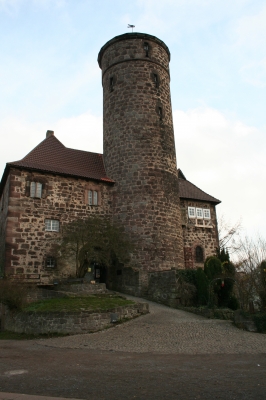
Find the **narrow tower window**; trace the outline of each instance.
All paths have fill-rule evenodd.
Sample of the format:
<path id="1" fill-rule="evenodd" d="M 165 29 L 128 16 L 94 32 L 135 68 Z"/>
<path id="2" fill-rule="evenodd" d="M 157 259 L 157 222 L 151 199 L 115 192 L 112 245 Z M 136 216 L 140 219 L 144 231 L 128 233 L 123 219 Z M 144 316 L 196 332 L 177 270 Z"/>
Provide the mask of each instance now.
<path id="1" fill-rule="evenodd" d="M 158 88 L 159 86 L 159 82 L 158 75 L 154 73 L 153 75 L 153 79 L 155 84 L 155 87 Z"/>
<path id="2" fill-rule="evenodd" d="M 146 57 L 149 57 L 149 53 L 148 55 L 149 51 L 149 44 L 146 42 L 144 42 L 144 49 L 146 53 Z"/>
<path id="3" fill-rule="evenodd" d="M 158 112 L 160 120 L 162 120 L 163 114 L 162 108 L 160 105 L 158 108 Z"/>
<path id="4" fill-rule="evenodd" d="M 113 91 L 114 89 L 114 78 L 112 77 L 110 77 L 109 84 L 110 91 Z"/>

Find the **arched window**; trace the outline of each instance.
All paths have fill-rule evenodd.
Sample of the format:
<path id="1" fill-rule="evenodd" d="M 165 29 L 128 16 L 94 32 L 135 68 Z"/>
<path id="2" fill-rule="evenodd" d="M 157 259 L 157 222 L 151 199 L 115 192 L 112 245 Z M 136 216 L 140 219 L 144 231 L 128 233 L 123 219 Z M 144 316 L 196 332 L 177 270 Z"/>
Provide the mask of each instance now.
<path id="1" fill-rule="evenodd" d="M 203 248 L 201 246 L 197 246 L 195 249 L 195 258 L 196 262 L 203 262 Z"/>

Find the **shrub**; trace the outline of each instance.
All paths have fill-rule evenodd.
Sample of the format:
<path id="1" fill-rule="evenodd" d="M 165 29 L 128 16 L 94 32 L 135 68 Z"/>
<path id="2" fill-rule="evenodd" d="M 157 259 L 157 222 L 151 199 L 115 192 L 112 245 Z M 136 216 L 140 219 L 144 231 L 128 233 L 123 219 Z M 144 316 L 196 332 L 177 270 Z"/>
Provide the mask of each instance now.
<path id="1" fill-rule="evenodd" d="M 204 267 L 204 271 L 209 281 L 210 281 L 219 276 L 222 274 L 222 264 L 220 260 L 216 257 L 212 256 L 214 257 L 208 257 L 205 262 Z"/>
<path id="2" fill-rule="evenodd" d="M 196 272 L 196 277 L 197 297 L 197 301 L 199 305 L 206 305 L 208 301 L 208 280 L 202 268 L 198 268 Z"/>
<path id="3" fill-rule="evenodd" d="M 0 280 L 0 302 L 6 305 L 11 309 L 16 310 L 20 310 L 25 306 L 27 302 L 27 297 L 28 289 L 24 284 L 12 281 L 8 279 L 5 278 Z"/>
<path id="4" fill-rule="evenodd" d="M 190 269 L 184 269 L 182 270 L 178 270 L 177 272 L 177 276 L 181 277 L 182 280 L 190 284 L 195 285 L 196 285 L 196 270 Z"/>
<path id="5" fill-rule="evenodd" d="M 258 332 L 262 333 L 266 333 L 266 314 L 265 312 L 263 313 L 254 314 L 253 319 L 258 330 Z"/>
<path id="6" fill-rule="evenodd" d="M 266 261 L 262 261 L 259 267 L 260 271 L 261 289 L 259 290 L 259 294 L 261 302 L 261 309 L 265 311 L 266 309 Z"/>

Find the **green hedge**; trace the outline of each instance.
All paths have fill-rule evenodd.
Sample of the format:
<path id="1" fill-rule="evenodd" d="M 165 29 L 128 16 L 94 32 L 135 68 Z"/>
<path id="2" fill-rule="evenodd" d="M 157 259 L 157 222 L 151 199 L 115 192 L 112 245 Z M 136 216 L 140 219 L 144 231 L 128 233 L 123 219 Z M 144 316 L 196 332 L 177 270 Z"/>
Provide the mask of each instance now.
<path id="1" fill-rule="evenodd" d="M 266 333 L 266 313 L 264 312 L 262 313 L 258 313 L 253 315 L 253 319 L 258 330 L 258 332 L 262 333 Z"/>

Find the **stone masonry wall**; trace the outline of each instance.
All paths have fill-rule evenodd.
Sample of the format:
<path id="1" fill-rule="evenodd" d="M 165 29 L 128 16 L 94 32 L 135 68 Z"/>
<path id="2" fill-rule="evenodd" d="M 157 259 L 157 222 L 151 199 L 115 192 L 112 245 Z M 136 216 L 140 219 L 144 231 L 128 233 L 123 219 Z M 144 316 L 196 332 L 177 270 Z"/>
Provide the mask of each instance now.
<path id="1" fill-rule="evenodd" d="M 51 283 L 55 277 L 65 278 L 75 275 L 74 265 L 64 262 L 58 263 L 55 270 L 47 269 L 45 262 L 46 257 L 56 255 L 56 250 L 53 243 L 59 236 L 58 232 L 45 231 L 45 219 L 59 220 L 60 226 L 76 219 L 85 218 L 91 214 L 105 215 L 110 214 L 111 201 L 110 196 L 110 185 L 96 182 L 49 174 L 45 174 L 12 168 L 10 172 L 10 197 L 8 210 L 6 236 L 6 274 L 29 281 L 46 284 Z M 29 197 L 28 182 L 32 181 L 41 182 L 43 186 L 42 198 L 35 198 Z M 87 192 L 90 188 L 99 192 L 99 206 L 91 206 L 87 204 Z"/>
<path id="2" fill-rule="evenodd" d="M 135 250 L 132 260 L 132 265 L 140 270 L 150 271 L 184 267 L 183 250 L 183 242 L 181 226 L 174 138 L 170 94 L 169 55 L 165 45 L 148 35 L 134 34 L 123 35 L 123 40 L 115 38 L 105 46 L 100 53 L 99 60 L 103 75 L 104 109 L 104 158 L 107 175 L 117 182 L 113 189 L 114 196 L 113 211 L 114 217 L 120 220 L 135 242 Z M 148 54 L 143 47 L 148 43 Z"/>
<path id="3" fill-rule="evenodd" d="M 219 244 L 218 240 L 217 221 L 215 206 L 209 203 L 198 201 L 181 200 L 183 238 L 184 242 L 185 264 L 185 268 L 196 268 L 204 266 L 204 260 L 208 257 L 216 254 L 216 250 Z M 211 215 L 211 220 L 188 219 L 188 207 L 209 208 Z M 202 263 L 196 262 L 195 253 L 196 246 L 201 246 L 203 249 L 203 254 L 204 258 Z"/>
<path id="4" fill-rule="evenodd" d="M 6 253 L 6 235 L 5 237 L 7 218 L 8 211 L 9 191 L 10 183 L 10 179 L 8 178 L 0 200 L 0 277 L 4 272 L 4 264 L 6 260 L 5 251 Z"/>
<path id="5" fill-rule="evenodd" d="M 117 307 L 111 310 L 104 312 L 90 312 L 86 311 L 80 312 L 35 312 L 13 313 L 7 310 L 5 317 L 5 330 L 12 332 L 34 334 L 59 333 L 66 333 L 77 334 L 97 331 L 112 326 L 111 319 L 112 314 L 116 314 L 117 320 L 120 321 L 124 319 L 131 319 L 135 317 L 149 312 L 149 307 L 147 303 L 138 303 L 132 305 L 121 307 Z"/>

